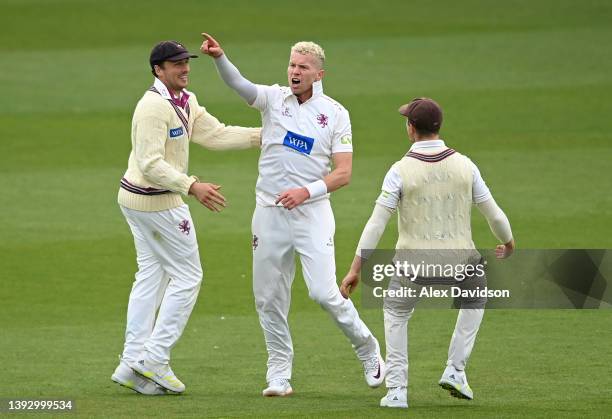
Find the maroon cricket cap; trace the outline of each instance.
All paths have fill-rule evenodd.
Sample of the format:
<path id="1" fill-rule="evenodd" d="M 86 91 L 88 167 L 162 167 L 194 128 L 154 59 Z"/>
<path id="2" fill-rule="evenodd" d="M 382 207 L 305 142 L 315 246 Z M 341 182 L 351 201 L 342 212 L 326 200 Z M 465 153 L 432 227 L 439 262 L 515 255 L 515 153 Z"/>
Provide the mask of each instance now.
<path id="1" fill-rule="evenodd" d="M 401 106 L 398 111 L 401 114 L 408 118 L 408 121 L 418 130 L 433 133 L 438 133 L 441 127 L 443 119 L 442 109 L 433 99 L 423 97 L 414 99 L 409 103 Z"/>
<path id="2" fill-rule="evenodd" d="M 170 40 L 166 41 L 163 41 L 154 46 L 150 55 L 150 64 L 152 68 L 157 64 L 159 64 L 165 61 L 177 61 L 188 58 L 197 58 L 197 55 L 190 54 L 182 44 L 176 41 Z"/>

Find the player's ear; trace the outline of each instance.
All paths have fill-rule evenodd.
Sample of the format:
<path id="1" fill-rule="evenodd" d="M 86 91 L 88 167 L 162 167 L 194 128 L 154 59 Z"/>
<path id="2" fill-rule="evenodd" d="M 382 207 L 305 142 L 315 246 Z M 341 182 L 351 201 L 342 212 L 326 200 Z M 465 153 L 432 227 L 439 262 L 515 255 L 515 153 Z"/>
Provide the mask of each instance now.
<path id="1" fill-rule="evenodd" d="M 325 71 L 324 69 L 320 69 L 317 74 L 316 82 L 317 81 L 323 80 L 322 79 L 324 75 Z"/>
<path id="2" fill-rule="evenodd" d="M 408 134 L 409 138 L 412 142 L 414 142 L 416 133 L 415 127 L 412 124 L 408 123 L 407 126 L 408 130 Z"/>
<path id="3" fill-rule="evenodd" d="M 162 68 L 162 66 L 156 64 L 155 66 L 154 64 L 154 70 L 156 75 L 159 76 L 161 72 Z"/>

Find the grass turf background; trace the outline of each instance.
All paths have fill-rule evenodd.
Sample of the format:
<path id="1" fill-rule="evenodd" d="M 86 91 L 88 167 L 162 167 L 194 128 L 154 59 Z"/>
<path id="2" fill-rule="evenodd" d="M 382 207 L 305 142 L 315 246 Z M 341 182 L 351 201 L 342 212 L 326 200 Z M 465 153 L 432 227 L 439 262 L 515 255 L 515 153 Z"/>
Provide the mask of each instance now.
<path id="1" fill-rule="evenodd" d="M 254 203 L 257 151 L 214 153 L 195 146 L 191 148 L 190 172 L 221 184 L 231 205 L 221 214 L 213 214 L 190 200 L 205 269 L 205 282 L 187 330 L 173 353 L 173 367 L 189 388 L 184 396 L 155 399 L 139 397 L 109 382 L 121 348 L 127 299 L 135 267 L 132 238 L 116 204 L 117 185 L 127 163 L 132 107 L 152 81 L 146 64 L 151 46 L 159 40 L 175 37 L 196 51 L 203 30 L 219 38 L 231 59 L 249 79 L 261 83 L 284 83 L 289 45 L 307 38 L 321 43 L 328 53 L 325 90 L 351 111 L 355 152 L 352 184 L 334 194 L 338 277 L 345 273 L 386 171 L 408 148 L 403 119 L 395 113 L 398 106 L 421 94 L 437 99 L 446 111 L 442 137 L 476 162 L 495 197 L 510 218 L 518 245 L 524 248 L 611 248 L 612 207 L 610 170 L 612 114 L 612 49 L 605 40 L 611 38 L 612 4 L 604 1 L 438 1 L 394 1 L 224 2 L 59 1 L 1 0 L 0 53 L 0 142 L 0 185 L 4 191 L 0 211 L 0 361 L 6 370 L 0 397 L 74 398 L 81 416 L 398 416 L 406 414 L 375 407 L 385 390 L 367 390 L 347 341 L 327 317 L 308 297 L 300 274 L 296 275 L 290 319 L 295 344 L 294 397 L 272 401 L 259 396 L 265 377 L 265 348 L 251 298 L 250 219 Z M 456 312 L 424 310 L 414 314 L 410 334 L 410 415 L 463 417 L 520 416 L 604 416 L 612 413 L 610 368 L 610 311 L 488 311 L 468 371 L 477 399 L 469 404 L 450 398 L 437 386 Z M 192 60 L 191 88 L 212 114 L 231 124 L 259 125 L 259 115 L 221 83 L 208 57 Z M 484 221 L 474 215 L 474 239 L 481 248 L 496 244 Z M 383 334 L 381 312 L 363 309 L 362 316 L 380 338 Z M 390 224 L 380 246 L 393 247 L 397 228 Z"/>

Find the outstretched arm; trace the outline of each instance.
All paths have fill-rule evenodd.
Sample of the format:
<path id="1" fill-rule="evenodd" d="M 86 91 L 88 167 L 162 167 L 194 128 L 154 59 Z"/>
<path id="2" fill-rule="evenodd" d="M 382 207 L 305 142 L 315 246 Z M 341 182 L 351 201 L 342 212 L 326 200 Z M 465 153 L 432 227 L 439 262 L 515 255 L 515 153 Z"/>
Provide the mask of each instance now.
<path id="1" fill-rule="evenodd" d="M 225 125 L 212 115 L 208 113 L 204 107 L 198 105 L 196 111 L 191 139 L 194 142 L 206 148 L 214 150 L 235 150 L 246 149 L 252 147 L 259 147 L 261 143 L 261 129 Z"/>
<path id="2" fill-rule="evenodd" d="M 239 94 L 249 105 L 253 104 L 257 96 L 257 86 L 253 83 L 245 78 L 233 64 L 229 60 L 218 42 L 213 37 L 206 33 L 202 33 L 205 39 L 202 44 L 201 49 L 202 53 L 213 57 L 215 65 L 219 74 L 225 83 Z"/>

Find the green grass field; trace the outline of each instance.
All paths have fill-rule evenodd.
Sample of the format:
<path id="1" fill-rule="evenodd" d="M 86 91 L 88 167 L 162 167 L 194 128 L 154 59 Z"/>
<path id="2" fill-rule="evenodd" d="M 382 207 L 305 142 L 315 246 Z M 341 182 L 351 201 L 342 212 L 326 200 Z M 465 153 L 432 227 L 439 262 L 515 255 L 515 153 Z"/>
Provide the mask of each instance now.
<path id="1" fill-rule="evenodd" d="M 70 398 L 76 400 L 77 416 L 344 417 L 603 417 L 612 415 L 611 311 L 488 310 L 467 372 L 476 398 L 472 403 L 453 399 L 437 387 L 456 313 L 450 310 L 418 310 L 411 322 L 409 412 L 378 409 L 384 389 L 368 390 L 349 344 L 321 309 L 309 300 L 300 274 L 296 277 L 290 320 L 295 343 L 294 396 L 286 399 L 263 399 L 266 352 L 251 293 L 250 227 L 258 160 L 256 151 L 222 153 L 191 147 L 190 172 L 221 185 L 230 205 L 222 214 L 213 214 L 190 199 L 205 271 L 205 283 L 183 337 L 173 352 L 173 368 L 188 386 L 186 395 L 151 399 L 139 396 L 110 382 L 122 346 L 127 301 L 136 266 L 132 237 L 116 203 L 117 185 L 126 167 L 130 146 L 130 121 L 134 105 L 151 82 L 147 59 L 154 42 L 174 37 L 196 51 L 203 30 L 222 40 L 229 56 L 248 78 L 259 83 L 284 83 L 289 46 L 302 38 L 322 43 L 327 55 L 326 93 L 343 103 L 351 113 L 355 151 L 352 185 L 333 194 L 338 276 L 344 276 L 387 169 L 409 148 L 398 106 L 422 94 L 436 99 L 446 110 L 442 138 L 476 162 L 498 202 L 508 215 L 520 248 L 612 248 L 612 177 L 610 173 L 612 118 L 612 3 L 604 1 L 539 0 L 487 1 L 311 1 L 298 4 L 269 1 L 198 2 L 51 0 L 0 0 L 0 87 L 0 185 L 4 193 L 0 210 L 0 364 L 3 368 L 0 398 Z M 191 88 L 211 113 L 231 124 L 258 126 L 260 116 L 223 85 L 208 57 L 192 60 Z M 482 248 L 496 244 L 483 219 L 474 215 L 474 240 Z M 384 337 L 381 311 L 361 310 L 362 316 L 380 338 Z M 391 248 L 396 240 L 396 227 L 390 223 L 380 247 Z"/>

